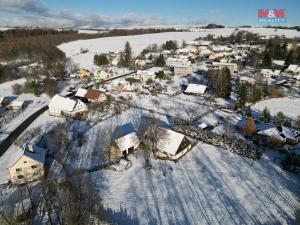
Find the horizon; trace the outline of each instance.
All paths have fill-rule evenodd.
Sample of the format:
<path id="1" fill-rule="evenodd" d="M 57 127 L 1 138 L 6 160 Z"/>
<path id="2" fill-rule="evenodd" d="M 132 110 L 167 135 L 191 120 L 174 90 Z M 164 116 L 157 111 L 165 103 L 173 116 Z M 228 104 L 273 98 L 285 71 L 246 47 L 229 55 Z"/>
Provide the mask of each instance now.
<path id="1" fill-rule="evenodd" d="M 300 21 L 300 2 L 296 0 L 271 0 L 261 1 L 257 0 L 251 1 L 245 8 L 245 3 L 241 1 L 233 0 L 229 2 L 224 2 L 220 0 L 210 1 L 203 1 L 189 0 L 184 2 L 177 0 L 165 0 L 163 3 L 156 0 L 149 2 L 143 2 L 136 0 L 129 0 L 125 2 L 120 0 L 116 0 L 109 2 L 105 1 L 89 0 L 85 2 L 74 2 L 70 0 L 59 1 L 55 0 L 0 0 L 0 27 L 60 27 L 93 28 L 97 29 L 104 28 L 148 27 L 155 26 L 204 26 L 208 24 L 219 24 L 228 27 L 253 26 L 255 27 L 274 26 L 281 26 L 285 27 L 298 26 Z M 259 9 L 286 9 L 286 23 L 259 23 L 257 17 L 257 13 Z"/>

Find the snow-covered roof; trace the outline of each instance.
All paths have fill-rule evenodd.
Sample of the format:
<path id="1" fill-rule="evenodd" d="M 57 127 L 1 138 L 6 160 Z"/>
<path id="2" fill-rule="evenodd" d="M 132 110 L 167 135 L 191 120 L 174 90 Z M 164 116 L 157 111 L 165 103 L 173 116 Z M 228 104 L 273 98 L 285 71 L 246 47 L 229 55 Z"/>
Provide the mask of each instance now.
<path id="1" fill-rule="evenodd" d="M 158 135 L 159 141 L 158 139 L 157 145 L 157 149 L 160 151 L 165 152 L 169 154 L 174 156 L 176 153 L 182 142 L 184 138 L 184 135 L 176 132 L 175 131 L 164 128 L 159 128 Z"/>
<path id="2" fill-rule="evenodd" d="M 0 104 L 4 101 L 5 97 L 0 96 Z"/>
<path id="3" fill-rule="evenodd" d="M 46 154 L 46 150 L 35 145 L 32 145 L 33 151 L 30 151 L 25 148 L 18 148 L 15 153 L 13 158 L 10 159 L 12 160 L 8 163 L 8 167 L 10 167 L 14 165 L 22 156 L 25 156 L 34 160 L 42 164 L 46 163 L 45 162 Z"/>
<path id="4" fill-rule="evenodd" d="M 285 62 L 284 60 L 272 60 L 272 63 L 276 65 L 283 66 L 284 66 Z"/>
<path id="5" fill-rule="evenodd" d="M 189 84 L 185 91 L 187 93 L 200 94 L 204 94 L 207 88 L 208 87 L 204 85 L 194 84 Z"/>
<path id="6" fill-rule="evenodd" d="M 10 105 L 12 107 L 22 107 L 22 106 L 24 103 L 24 101 L 19 100 L 15 100 L 11 102 Z"/>
<path id="7" fill-rule="evenodd" d="M 87 90 L 83 88 L 79 88 L 76 93 L 75 96 L 80 97 L 84 97 L 87 92 Z"/>
<path id="8" fill-rule="evenodd" d="M 124 151 L 127 150 L 132 147 L 140 143 L 139 139 L 136 134 L 137 133 L 133 132 L 131 133 L 130 133 L 122 137 L 115 140 L 116 143 L 120 151 Z"/>
<path id="9" fill-rule="evenodd" d="M 298 65 L 292 64 L 290 64 L 287 69 L 289 71 L 296 72 L 298 67 Z"/>
<path id="10" fill-rule="evenodd" d="M 284 137 L 281 136 L 281 134 L 276 127 L 271 128 L 267 129 L 266 129 L 258 132 L 258 134 L 264 135 L 278 140 L 283 141 L 285 140 Z"/>
<path id="11" fill-rule="evenodd" d="M 209 126 L 205 123 L 202 123 L 197 126 L 201 129 L 204 129 L 208 127 Z"/>
<path id="12" fill-rule="evenodd" d="M 59 95 L 55 95 L 51 100 L 49 104 L 49 108 L 53 108 L 60 109 L 64 111 L 69 111 L 69 112 L 73 111 L 74 108 L 76 104 L 76 101 L 66 97 L 63 97 Z"/>

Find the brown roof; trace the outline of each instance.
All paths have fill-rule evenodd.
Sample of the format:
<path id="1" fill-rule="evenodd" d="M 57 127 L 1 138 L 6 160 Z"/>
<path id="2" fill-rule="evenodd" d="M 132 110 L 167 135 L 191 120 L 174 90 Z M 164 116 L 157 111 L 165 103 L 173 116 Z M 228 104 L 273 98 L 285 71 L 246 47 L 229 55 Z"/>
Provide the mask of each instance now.
<path id="1" fill-rule="evenodd" d="M 97 90 L 87 90 L 87 92 L 84 97 L 89 100 L 96 100 L 101 96 L 99 95 L 103 95 L 103 93 Z"/>

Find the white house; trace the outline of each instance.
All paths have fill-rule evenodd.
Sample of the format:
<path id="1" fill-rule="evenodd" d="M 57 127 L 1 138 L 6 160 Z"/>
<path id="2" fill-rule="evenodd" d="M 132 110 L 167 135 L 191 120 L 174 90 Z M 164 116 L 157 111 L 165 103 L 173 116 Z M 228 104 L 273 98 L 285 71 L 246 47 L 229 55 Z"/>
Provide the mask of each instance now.
<path id="1" fill-rule="evenodd" d="M 179 58 L 169 57 L 168 59 L 167 57 L 166 64 L 169 67 L 183 67 L 190 66 L 191 64 L 191 62 L 186 58 Z"/>
<path id="2" fill-rule="evenodd" d="M 155 71 L 151 70 L 137 70 L 136 75 L 136 77 L 144 81 L 147 81 L 149 79 L 155 79 L 155 75 L 156 77 Z"/>
<path id="3" fill-rule="evenodd" d="M 21 100 L 15 100 L 11 102 L 8 106 L 9 109 L 15 110 L 19 110 L 25 107 L 25 102 Z"/>
<path id="4" fill-rule="evenodd" d="M 88 108 L 86 104 L 83 102 L 77 99 L 72 99 L 65 97 L 63 97 L 59 95 L 55 95 L 51 100 L 48 106 L 49 108 L 48 113 L 49 111 L 49 115 L 56 116 L 69 116 L 73 117 L 82 115 L 88 112 Z"/>
<path id="5" fill-rule="evenodd" d="M 238 66 L 237 65 L 236 63 L 227 63 L 213 62 L 212 66 L 213 65 L 215 67 L 216 67 L 221 70 L 221 69 L 226 68 L 228 68 L 230 71 L 232 73 L 236 71 L 237 71 Z"/>
<path id="6" fill-rule="evenodd" d="M 114 143 L 116 146 L 120 154 L 118 155 L 122 156 L 125 156 L 131 153 L 139 147 L 140 141 L 138 137 L 132 124 L 130 123 L 126 123 L 128 124 L 125 124 L 116 128 L 113 134 L 113 137 Z"/>
<path id="7" fill-rule="evenodd" d="M 36 146 L 37 145 L 33 145 L 26 143 L 24 145 L 22 149 L 21 148 L 16 150 L 14 157 L 11 162 L 8 163 L 8 168 L 10 176 L 12 183 L 17 184 L 28 182 L 40 179 L 44 174 L 44 167 L 46 155 L 46 150 Z"/>
<path id="8" fill-rule="evenodd" d="M 207 88 L 207 86 L 198 84 L 189 84 L 184 92 L 188 94 L 203 95 L 205 92 Z"/>
<path id="9" fill-rule="evenodd" d="M 176 132 L 172 130 L 164 128 L 159 128 L 157 138 L 158 136 L 158 139 L 156 147 L 158 151 L 156 154 L 157 157 L 165 159 L 177 160 L 181 157 L 191 149 L 191 143 L 189 139 L 182 134 Z"/>
<path id="10" fill-rule="evenodd" d="M 296 73 L 300 70 L 298 70 L 298 65 L 292 64 L 291 63 L 285 71 L 288 72 Z"/>

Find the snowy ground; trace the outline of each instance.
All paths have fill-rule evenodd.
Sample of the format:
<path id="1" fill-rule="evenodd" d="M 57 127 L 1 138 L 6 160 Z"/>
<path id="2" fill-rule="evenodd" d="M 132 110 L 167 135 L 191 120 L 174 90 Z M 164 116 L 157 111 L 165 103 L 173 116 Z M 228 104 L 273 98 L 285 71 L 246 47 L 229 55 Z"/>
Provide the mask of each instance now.
<path id="1" fill-rule="evenodd" d="M 110 51 L 118 51 L 123 50 L 125 45 L 126 41 L 129 41 L 135 54 L 139 54 L 143 49 L 151 44 L 156 44 L 160 45 L 168 40 L 176 40 L 180 45 L 183 40 L 187 41 L 192 41 L 198 37 L 204 37 L 208 34 L 212 34 L 216 36 L 221 36 L 219 35 L 227 36 L 236 30 L 233 28 L 226 28 L 224 29 L 200 29 L 195 32 L 173 32 L 150 34 L 127 36 L 110 37 L 104 38 L 85 40 L 80 40 L 62 44 L 57 47 L 65 52 L 66 56 L 71 58 L 83 68 L 91 68 L 93 65 L 93 58 L 96 53 L 106 53 Z M 277 29 L 277 30 L 270 28 L 240 28 L 240 30 L 246 30 L 264 35 L 284 35 L 290 38 L 296 37 L 300 37 L 300 32 L 293 30 L 283 30 Z M 80 49 L 89 49 L 89 52 L 84 54 L 80 54 Z"/>
<path id="2" fill-rule="evenodd" d="M 116 222 L 120 224 L 203 224 L 294 224 L 294 210 L 299 207 L 300 187 L 300 178 L 281 170 L 278 165 L 273 162 L 275 156 L 266 155 L 252 166 L 250 161 L 237 155 L 200 143 L 181 160 L 177 163 L 157 161 L 152 160 L 153 169 L 148 171 L 143 168 L 144 161 L 141 157 L 130 157 L 133 163 L 133 167 L 127 171 L 123 172 L 102 171 L 93 173 L 92 177 L 97 184 L 105 206 L 108 210 L 111 218 Z M 166 170 L 166 176 L 162 175 Z"/>
<path id="3" fill-rule="evenodd" d="M 265 107 L 269 109 L 272 116 L 276 115 L 278 112 L 282 112 L 287 116 L 294 120 L 296 120 L 297 116 L 300 115 L 300 98 L 284 97 L 286 98 L 274 98 L 266 100 L 261 101 L 255 104 L 251 107 L 252 109 L 257 111 L 262 112 Z"/>

